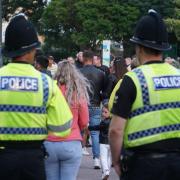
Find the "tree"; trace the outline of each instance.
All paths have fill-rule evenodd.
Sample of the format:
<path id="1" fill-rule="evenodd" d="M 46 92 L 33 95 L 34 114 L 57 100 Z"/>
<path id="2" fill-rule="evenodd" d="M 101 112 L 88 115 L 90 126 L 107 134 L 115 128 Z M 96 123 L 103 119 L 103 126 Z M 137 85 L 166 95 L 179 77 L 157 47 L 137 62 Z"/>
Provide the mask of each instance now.
<path id="1" fill-rule="evenodd" d="M 168 31 L 170 32 L 174 32 L 178 41 L 180 42 L 180 0 L 176 0 L 175 3 L 175 5 L 174 14 L 172 18 L 167 18 L 166 21 L 168 27 Z"/>
<path id="2" fill-rule="evenodd" d="M 72 51 L 78 50 L 78 48 L 90 48 L 95 49 L 100 44 L 103 39 L 110 39 L 118 41 L 125 37 L 128 37 L 132 32 L 132 30 L 139 15 L 139 10 L 135 7 L 126 3 L 121 3 L 116 0 L 56 0 L 52 0 L 43 13 L 42 22 L 44 28 L 44 32 L 46 36 L 46 42 L 51 45 L 55 48 L 59 47 L 62 52 L 65 48 L 70 55 Z"/>
<path id="3" fill-rule="evenodd" d="M 161 14 L 163 18 L 164 18 L 166 23 L 168 27 L 168 31 L 171 33 L 175 33 L 177 40 L 180 41 L 180 0 L 168 0 L 162 1 L 164 0 L 154 0 L 150 1 L 144 0 L 127 0 L 126 2 L 129 4 L 133 4 L 139 9 L 141 13 L 139 14 L 146 14 L 149 8 L 150 9 L 154 9 Z"/>
<path id="4" fill-rule="evenodd" d="M 154 9 L 159 12 L 165 18 L 174 18 L 175 14 L 175 0 L 152 0 L 150 1 L 144 0 L 90 0 L 52 0 L 48 7 L 46 9 L 43 15 L 42 22 L 47 44 L 54 49 L 64 52 L 67 51 L 68 55 L 73 51 L 80 49 L 89 48 L 95 49 L 100 44 L 103 39 L 108 39 L 118 41 L 123 40 L 129 50 L 130 45 L 128 43 L 130 37 L 132 36 L 135 25 L 140 16 L 145 15 L 149 9 Z M 173 29 L 177 34 L 179 30 L 178 26 L 177 19 Z M 171 29 L 173 25 L 169 23 Z"/>
<path id="5" fill-rule="evenodd" d="M 153 9 L 160 13 L 161 14 L 163 18 L 172 17 L 174 13 L 174 8 L 175 0 L 153 0 L 149 1 L 145 0 L 124 0 L 122 1 L 129 3 L 127 4 L 133 5 L 139 9 L 140 11 L 141 16 L 147 14 L 147 13 L 149 9 Z"/>
<path id="6" fill-rule="evenodd" d="M 47 2 L 47 0 L 3 0 L 2 3 L 2 15 L 3 19 L 7 20 L 8 22 L 9 17 L 10 17 L 14 14 L 17 9 L 21 12 L 25 13 L 35 25 L 38 29 L 39 31 L 40 29 L 40 25 L 39 21 L 41 17 L 45 6 L 46 6 Z"/>

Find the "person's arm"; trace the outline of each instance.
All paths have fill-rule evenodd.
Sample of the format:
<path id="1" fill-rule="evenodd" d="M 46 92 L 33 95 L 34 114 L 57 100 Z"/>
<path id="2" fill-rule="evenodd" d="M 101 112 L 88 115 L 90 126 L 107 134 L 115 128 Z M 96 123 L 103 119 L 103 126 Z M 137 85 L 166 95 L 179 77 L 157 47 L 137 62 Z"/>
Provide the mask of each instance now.
<path id="1" fill-rule="evenodd" d="M 82 130 L 87 127 L 89 120 L 89 113 L 87 101 L 85 99 L 81 99 L 83 100 L 80 100 L 78 112 L 78 124 L 80 128 L 80 130 Z"/>
<path id="2" fill-rule="evenodd" d="M 57 86 L 55 81 L 53 81 L 52 84 L 52 92 L 53 90 L 52 96 L 51 96 L 47 106 L 47 127 L 49 134 L 55 135 L 57 136 L 64 137 L 70 134 L 71 131 L 72 117 L 73 119 L 71 111 L 61 91 L 58 86 Z"/>
<path id="3" fill-rule="evenodd" d="M 102 101 L 106 99 L 108 99 L 108 95 L 106 91 L 108 82 L 108 77 L 106 76 L 104 72 L 103 71 L 102 78 L 102 94 L 101 92 Z"/>
<path id="4" fill-rule="evenodd" d="M 118 175 L 122 174 L 121 173 L 120 168 L 120 157 L 123 141 L 123 137 L 126 123 L 131 111 L 132 105 L 135 99 L 136 95 L 136 88 L 132 80 L 127 76 L 126 75 L 123 79 L 121 84 L 119 88 L 116 93 L 114 102 L 113 107 L 111 111 L 113 115 L 110 126 L 109 135 L 109 139 L 112 155 L 112 159 L 114 167 Z"/>
<path id="5" fill-rule="evenodd" d="M 115 115 L 113 115 L 110 126 L 109 131 L 109 141 L 111 150 L 112 158 L 112 162 L 115 170 L 118 175 L 120 176 L 121 172 L 120 167 L 120 157 L 123 141 L 124 130 L 126 123 L 126 119 L 120 117 Z"/>

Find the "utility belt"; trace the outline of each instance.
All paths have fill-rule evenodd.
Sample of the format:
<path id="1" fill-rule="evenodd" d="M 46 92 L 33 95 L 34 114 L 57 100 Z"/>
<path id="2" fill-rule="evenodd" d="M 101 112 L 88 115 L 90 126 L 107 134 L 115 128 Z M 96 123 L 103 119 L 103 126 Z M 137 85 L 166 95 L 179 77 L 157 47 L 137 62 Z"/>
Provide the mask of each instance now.
<path id="1" fill-rule="evenodd" d="M 45 148 L 43 142 L 45 141 L 0 141 L 0 153 L 3 152 L 15 150 L 15 151 L 20 150 L 20 151 L 31 150 L 31 151 L 34 150 L 38 150 L 42 152 L 44 156 L 45 159 L 47 159 L 49 155 L 48 154 Z"/>
<path id="2" fill-rule="evenodd" d="M 41 149 L 43 146 L 43 141 L 0 141 L 0 149 L 23 149 L 21 150 L 26 149 Z"/>
<path id="3" fill-rule="evenodd" d="M 122 179 L 126 176 L 130 168 L 134 166 L 135 164 L 133 163 L 137 160 L 139 160 L 144 158 L 151 159 L 160 159 L 169 157 L 173 157 L 180 156 L 180 149 L 176 149 L 174 150 L 163 152 L 137 152 L 129 151 L 125 151 L 124 155 L 120 158 L 121 175 Z"/>

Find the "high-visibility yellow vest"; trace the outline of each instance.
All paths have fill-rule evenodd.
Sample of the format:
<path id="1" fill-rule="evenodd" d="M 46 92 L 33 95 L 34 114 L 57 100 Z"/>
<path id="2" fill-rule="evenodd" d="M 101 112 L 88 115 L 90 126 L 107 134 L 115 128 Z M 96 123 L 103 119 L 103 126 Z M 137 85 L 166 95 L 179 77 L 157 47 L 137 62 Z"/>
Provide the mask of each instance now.
<path id="1" fill-rule="evenodd" d="M 41 73 L 35 69 L 32 65 L 28 64 L 16 63 L 10 63 L 7 65 L 0 69 L 0 140 L 12 140 L 16 141 L 27 140 L 42 140 L 46 139 L 48 133 L 52 133 L 58 136 L 65 136 L 69 134 L 71 125 L 72 116 L 71 112 L 67 103 L 56 84 L 52 79 L 45 74 Z"/>
<path id="2" fill-rule="evenodd" d="M 108 106 L 109 111 L 113 110 L 112 109 L 115 98 L 116 93 L 117 91 L 120 87 L 122 80 L 123 79 L 120 79 L 115 86 L 111 94 L 109 99 Z"/>
<path id="3" fill-rule="evenodd" d="M 124 144 L 126 148 L 129 148 L 143 145 L 155 142 L 162 140 L 173 138 L 180 138 L 180 71 L 170 65 L 166 63 L 159 64 L 155 64 L 143 65 L 126 74 L 128 76 L 132 79 L 135 85 L 137 92 L 135 101 L 133 104 L 130 116 L 127 122 L 124 138 Z"/>

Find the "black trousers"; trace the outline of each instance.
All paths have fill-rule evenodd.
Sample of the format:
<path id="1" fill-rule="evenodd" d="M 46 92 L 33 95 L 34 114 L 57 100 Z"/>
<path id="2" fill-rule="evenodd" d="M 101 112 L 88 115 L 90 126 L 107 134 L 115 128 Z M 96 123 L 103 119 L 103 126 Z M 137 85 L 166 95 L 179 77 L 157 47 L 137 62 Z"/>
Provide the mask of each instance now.
<path id="1" fill-rule="evenodd" d="M 45 174 L 44 159 L 44 153 L 42 149 L 0 149 L 0 180 L 45 180 L 46 178 Z"/>
<path id="2" fill-rule="evenodd" d="M 123 180 L 180 180 L 180 154 L 171 154 L 164 157 L 159 156 L 159 157 L 152 158 L 147 156 L 143 157 L 144 156 L 140 157 L 137 158 L 135 157 L 131 159 L 128 165 L 128 169 L 124 176 L 120 179 Z"/>

